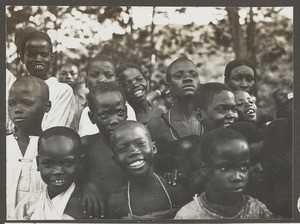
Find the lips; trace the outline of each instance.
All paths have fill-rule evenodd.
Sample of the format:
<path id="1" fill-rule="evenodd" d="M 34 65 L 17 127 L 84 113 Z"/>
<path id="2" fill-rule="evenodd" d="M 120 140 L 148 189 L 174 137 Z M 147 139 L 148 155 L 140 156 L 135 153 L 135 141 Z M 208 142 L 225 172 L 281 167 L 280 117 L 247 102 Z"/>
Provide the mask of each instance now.
<path id="1" fill-rule="evenodd" d="M 22 122 L 26 120 L 26 119 L 22 117 L 21 117 L 14 118 L 14 121 L 17 122 Z"/>
<path id="2" fill-rule="evenodd" d="M 236 187 L 238 188 L 233 188 L 229 191 L 236 193 L 239 193 L 244 191 L 244 188 L 242 187 Z"/>
<path id="3" fill-rule="evenodd" d="M 66 180 L 64 179 L 54 179 L 56 180 L 51 180 L 51 182 L 53 185 L 60 186 L 64 184 L 65 184 Z"/>
<path id="4" fill-rule="evenodd" d="M 234 123 L 234 121 L 228 121 L 223 123 L 225 124 L 222 126 L 227 127 Z"/>
<path id="5" fill-rule="evenodd" d="M 42 70 L 46 67 L 45 66 L 41 64 L 37 64 L 32 67 L 36 70 Z"/>
<path id="6" fill-rule="evenodd" d="M 192 85 L 186 85 L 182 88 L 185 90 L 193 90 L 196 88 Z"/>
<path id="7" fill-rule="evenodd" d="M 143 89 L 139 89 L 132 91 L 133 96 L 137 97 L 141 97 L 145 94 L 144 93 Z"/>
<path id="8" fill-rule="evenodd" d="M 246 113 L 248 115 L 255 115 L 255 110 L 252 108 L 251 108 L 247 110 Z"/>
<path id="9" fill-rule="evenodd" d="M 132 169 L 138 169 L 142 168 L 145 164 L 145 160 L 141 159 L 142 160 L 136 160 L 130 163 L 129 162 L 129 167 Z"/>

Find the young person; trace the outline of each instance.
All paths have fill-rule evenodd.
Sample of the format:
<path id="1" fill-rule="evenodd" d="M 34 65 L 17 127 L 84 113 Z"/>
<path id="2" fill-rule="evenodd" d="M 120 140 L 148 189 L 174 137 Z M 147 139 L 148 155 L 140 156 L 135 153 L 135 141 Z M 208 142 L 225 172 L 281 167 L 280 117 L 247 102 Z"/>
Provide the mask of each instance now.
<path id="1" fill-rule="evenodd" d="M 42 129 L 45 130 L 54 126 L 70 126 L 73 120 L 75 104 L 74 96 L 71 87 L 64 83 L 59 83 L 57 79 L 50 73 L 51 62 L 53 57 L 53 46 L 50 37 L 45 33 L 27 25 L 25 28 L 17 31 L 15 41 L 17 46 L 17 50 L 22 62 L 26 67 L 30 75 L 32 75 L 44 80 L 49 87 L 49 98 L 52 104 L 51 109 L 44 117 L 42 123 Z"/>
<path id="2" fill-rule="evenodd" d="M 13 83 L 15 82 L 16 78 L 7 68 L 6 71 L 6 134 L 10 134 L 13 133 L 14 129 L 14 126 L 12 122 L 9 118 L 8 111 L 7 112 L 8 106 L 8 99 L 9 91 Z"/>
<path id="3" fill-rule="evenodd" d="M 127 101 L 133 108 L 135 112 L 137 120 L 138 121 L 145 124 L 153 117 L 157 117 L 164 112 L 160 109 L 153 106 L 146 98 L 148 91 L 149 85 L 143 74 L 142 70 L 137 65 L 130 63 L 125 64 L 121 65 L 117 68 L 116 73 L 117 78 L 119 83 L 123 90 Z"/>
<path id="4" fill-rule="evenodd" d="M 154 155 L 156 152 L 156 148 L 151 139 L 150 133 L 144 125 L 138 122 L 132 121 L 124 121 L 115 128 L 111 136 L 111 143 L 114 159 L 119 167 L 128 175 L 129 179 L 128 184 L 109 196 L 107 208 L 108 212 L 108 217 L 113 218 L 122 218 L 148 220 L 167 219 L 173 218 L 176 212 L 178 207 L 182 205 L 186 200 L 185 193 L 182 187 L 178 184 L 176 187 L 168 185 L 165 179 L 159 176 L 153 172 L 153 165 Z"/>
<path id="5" fill-rule="evenodd" d="M 37 167 L 43 180 L 47 185 L 44 189 L 39 192 L 36 192 L 17 206 L 16 211 L 16 216 L 22 219 L 39 220 L 70 220 L 88 218 L 84 211 L 82 200 L 82 192 L 77 180 L 81 171 L 83 154 L 81 147 L 81 140 L 79 135 L 72 129 L 65 127 L 52 127 L 42 133 L 38 141 Z"/>
<path id="6" fill-rule="evenodd" d="M 115 73 L 116 69 L 116 65 L 112 58 L 101 54 L 99 54 L 89 60 L 87 68 L 87 75 L 86 86 L 90 92 L 97 85 L 100 83 L 111 82 L 116 80 Z M 99 130 L 96 125 L 91 122 L 88 114 L 90 110 L 88 106 L 83 109 L 79 123 L 79 128 L 78 132 L 80 136 L 91 135 L 95 134 L 99 132 Z M 136 120 L 135 112 L 130 105 L 126 103 L 127 108 L 128 120 Z"/>
<path id="7" fill-rule="evenodd" d="M 193 95 L 200 83 L 199 74 L 195 64 L 190 60 L 186 58 L 178 58 L 170 64 L 167 70 L 167 80 L 171 94 L 174 99 L 174 105 L 167 113 L 163 114 L 159 117 L 153 118 L 148 122 L 147 127 L 148 127 L 154 142 L 156 142 L 157 152 L 155 166 L 156 171 L 161 174 L 170 170 L 174 163 L 174 157 L 176 153 L 173 145 L 175 141 L 185 136 L 192 135 L 201 135 L 203 131 L 201 124 L 197 120 L 193 108 Z"/>
<path id="8" fill-rule="evenodd" d="M 256 110 L 257 112 L 257 107 L 249 93 L 243 90 L 238 90 L 234 91 L 234 94 L 237 107 L 238 117 L 238 121 L 244 121 L 256 123 L 257 119 Z"/>
<path id="9" fill-rule="evenodd" d="M 208 180 L 207 190 L 199 196 L 195 195 L 194 200 L 179 210 L 174 219 L 268 219 L 272 218 L 272 214 L 263 203 L 251 197 L 244 194 L 249 178 L 250 152 L 248 144 L 245 138 L 239 133 L 227 128 L 218 128 L 203 135 L 201 141 L 201 171 L 207 176 Z"/>
<path id="10" fill-rule="evenodd" d="M 112 159 L 113 154 L 111 149 L 110 138 L 112 132 L 119 123 L 126 120 L 127 116 L 124 96 L 120 88 L 116 82 L 100 82 L 87 96 L 88 104 L 90 109 L 89 116 L 93 124 L 96 124 L 99 130 L 97 134 L 84 136 L 82 139 L 83 149 L 86 155 L 84 176 L 86 182 L 90 182 L 95 184 L 100 192 L 105 196 L 118 189 L 126 183 L 128 178 L 114 162 Z"/>
<path id="11" fill-rule="evenodd" d="M 45 185 L 37 171 L 35 160 L 35 156 L 37 155 L 37 145 L 38 137 L 42 132 L 41 123 L 45 112 L 49 112 L 51 105 L 49 98 L 49 90 L 47 84 L 40 79 L 33 76 L 23 76 L 16 80 L 9 91 L 8 102 L 8 113 L 11 120 L 14 124 L 16 128 L 14 134 L 7 135 L 6 140 L 6 193 L 7 219 L 13 219 L 13 212 L 17 204 L 28 195 L 40 189 Z"/>

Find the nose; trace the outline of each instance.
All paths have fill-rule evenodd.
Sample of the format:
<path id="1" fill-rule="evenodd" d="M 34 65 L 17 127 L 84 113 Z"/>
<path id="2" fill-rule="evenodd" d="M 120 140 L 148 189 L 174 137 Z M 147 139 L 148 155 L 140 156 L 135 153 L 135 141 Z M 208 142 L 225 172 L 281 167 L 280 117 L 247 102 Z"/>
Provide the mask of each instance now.
<path id="1" fill-rule="evenodd" d="M 129 152 L 128 157 L 130 157 L 140 154 L 140 150 L 136 147 L 135 146 L 131 146 L 130 149 L 130 154 Z"/>
<path id="2" fill-rule="evenodd" d="M 15 113 L 18 114 L 19 114 L 23 113 L 23 109 L 19 106 L 18 105 L 15 109 Z"/>
<path id="3" fill-rule="evenodd" d="M 105 78 L 103 74 L 100 74 L 97 80 L 97 83 L 105 82 Z"/>
<path id="4" fill-rule="evenodd" d="M 119 121 L 118 116 L 116 113 L 115 115 L 111 117 L 109 124 L 112 126 L 119 124 Z"/>
<path id="5" fill-rule="evenodd" d="M 254 167 L 254 171 L 258 173 L 262 173 L 263 172 L 263 168 L 262 163 L 256 163 Z"/>
<path id="6" fill-rule="evenodd" d="M 189 83 L 193 81 L 192 76 L 192 75 L 188 73 L 187 72 L 184 76 L 183 82 L 185 83 Z"/>
<path id="7" fill-rule="evenodd" d="M 241 81 L 240 85 L 241 89 L 247 89 L 248 87 L 247 83 L 245 78 L 244 77 Z"/>
<path id="8" fill-rule="evenodd" d="M 233 171 L 231 177 L 231 181 L 234 182 L 238 182 L 242 180 L 243 179 L 243 175 L 244 175 L 241 171 L 237 170 L 235 171 Z"/>
<path id="9" fill-rule="evenodd" d="M 55 165 L 53 169 L 52 174 L 62 174 L 63 173 L 63 169 L 61 165 Z"/>
<path id="10" fill-rule="evenodd" d="M 229 109 L 226 115 L 227 118 L 236 119 L 238 118 L 238 114 L 236 110 L 237 109 Z"/>

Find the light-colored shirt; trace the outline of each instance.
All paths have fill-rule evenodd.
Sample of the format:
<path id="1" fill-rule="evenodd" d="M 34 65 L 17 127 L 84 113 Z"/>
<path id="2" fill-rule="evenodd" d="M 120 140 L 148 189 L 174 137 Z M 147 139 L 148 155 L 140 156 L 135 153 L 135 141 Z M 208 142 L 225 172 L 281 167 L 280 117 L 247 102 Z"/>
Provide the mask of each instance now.
<path id="1" fill-rule="evenodd" d="M 81 114 L 81 118 L 80 118 L 78 134 L 82 137 L 87 135 L 91 135 L 99 133 L 99 129 L 98 129 L 97 125 L 92 123 L 88 115 L 88 113 L 90 110 L 88 106 L 84 108 Z M 127 120 L 131 120 L 136 121 L 136 116 L 134 111 L 132 107 L 126 102 L 127 109 L 127 113 L 128 117 Z"/>
<path id="2" fill-rule="evenodd" d="M 51 102 L 51 108 L 49 112 L 44 115 L 42 123 L 42 129 L 45 130 L 55 126 L 63 126 L 70 127 L 72 123 L 74 115 L 75 107 L 75 101 L 73 91 L 71 87 L 67 84 L 58 82 L 57 78 L 51 77 L 45 80 L 49 88 L 49 99 Z"/>
<path id="3" fill-rule="evenodd" d="M 40 174 L 37 170 L 37 165 L 36 161 L 38 136 L 30 136 L 29 142 L 26 151 L 23 157 L 17 141 L 13 135 L 8 135 L 6 138 L 6 195 L 7 215 L 7 219 L 13 219 L 14 210 L 18 203 L 32 193 L 43 189 L 46 185 L 41 178 Z"/>

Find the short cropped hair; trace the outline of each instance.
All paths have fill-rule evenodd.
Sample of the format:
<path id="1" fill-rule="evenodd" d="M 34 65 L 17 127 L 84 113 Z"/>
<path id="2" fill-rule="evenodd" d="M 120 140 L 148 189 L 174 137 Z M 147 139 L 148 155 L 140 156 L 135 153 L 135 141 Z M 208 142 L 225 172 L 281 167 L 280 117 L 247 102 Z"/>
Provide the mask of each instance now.
<path id="1" fill-rule="evenodd" d="M 249 144 L 263 141 L 263 143 L 266 139 L 264 132 L 255 124 L 251 122 L 234 122 L 234 123 L 227 127 L 240 133 L 246 138 Z"/>
<path id="2" fill-rule="evenodd" d="M 212 102 L 214 95 L 215 95 L 223 91 L 227 91 L 232 92 L 231 88 L 224 84 L 215 82 L 210 82 L 212 83 L 206 83 L 199 86 L 196 90 L 193 97 L 193 109 L 195 110 L 199 108 L 200 109 L 206 109 L 208 105 Z"/>
<path id="3" fill-rule="evenodd" d="M 183 61 L 189 61 L 193 63 L 194 65 L 194 62 L 188 58 L 186 57 L 181 57 L 175 60 L 169 65 L 167 69 L 166 76 L 167 81 L 171 80 L 170 79 L 171 73 L 170 75 L 170 70 L 173 65 L 178 62 Z"/>
<path id="4" fill-rule="evenodd" d="M 125 96 L 121 88 L 117 83 L 118 82 L 112 81 L 114 82 L 102 82 L 98 83 L 95 87 L 91 89 L 86 98 L 87 98 L 88 105 L 91 111 L 94 111 L 95 109 L 95 97 L 96 95 L 105 93 L 110 92 L 121 92 L 119 93 L 123 96 L 122 97 L 125 104 Z"/>
<path id="5" fill-rule="evenodd" d="M 222 145 L 227 142 L 234 140 L 240 140 L 245 142 L 248 143 L 246 139 L 243 135 L 236 131 L 231 129 L 225 128 L 218 128 L 203 134 L 201 137 L 200 154 L 201 161 L 207 164 L 211 163 L 211 157 L 215 151 L 217 145 Z"/>
<path id="6" fill-rule="evenodd" d="M 224 74 L 225 80 L 226 83 L 229 79 L 231 74 L 231 71 L 235 68 L 240 66 L 245 65 L 251 68 L 254 72 L 254 78 L 256 75 L 256 69 L 253 63 L 248 60 L 244 59 L 236 59 L 231 61 L 226 65 Z"/>
<path id="7" fill-rule="evenodd" d="M 97 61 L 101 62 L 105 62 L 106 61 L 112 64 L 114 68 L 115 71 L 116 69 L 116 64 L 114 60 L 110 57 L 106 55 L 101 54 L 97 54 L 97 55 L 93 57 L 90 59 L 89 59 L 87 67 L 87 73 L 88 73 L 90 65 L 92 65 L 90 64 Z"/>
<path id="8" fill-rule="evenodd" d="M 141 68 L 137 65 L 133 63 L 125 63 L 123 64 L 122 64 L 119 66 L 118 67 L 116 70 L 116 78 L 120 78 L 119 77 L 126 69 L 133 68 L 137 69 L 143 76 L 145 78 L 144 74 Z"/>
<path id="9" fill-rule="evenodd" d="M 78 151 L 82 154 L 82 146 L 81 139 L 78 133 L 72 129 L 67 127 L 61 126 L 55 126 L 57 127 L 52 127 L 44 131 L 40 136 L 38 140 L 38 148 L 37 150 L 39 155 L 42 147 L 42 141 L 45 140 L 46 140 L 51 137 L 58 136 L 63 136 L 72 140 L 77 146 Z"/>

